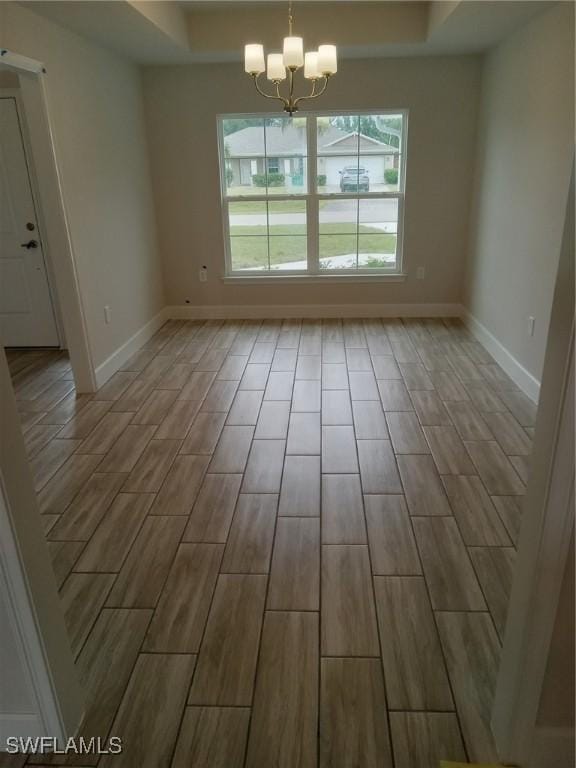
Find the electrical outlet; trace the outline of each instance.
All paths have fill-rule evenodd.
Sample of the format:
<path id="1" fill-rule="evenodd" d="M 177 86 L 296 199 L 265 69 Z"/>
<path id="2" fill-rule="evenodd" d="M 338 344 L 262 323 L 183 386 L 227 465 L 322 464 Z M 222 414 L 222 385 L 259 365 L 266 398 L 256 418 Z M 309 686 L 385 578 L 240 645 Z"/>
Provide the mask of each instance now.
<path id="1" fill-rule="evenodd" d="M 199 271 L 199 281 L 202 282 L 207 282 L 208 278 L 207 266 L 202 266 L 200 270 Z"/>
<path id="2" fill-rule="evenodd" d="M 529 316 L 528 319 L 528 332 L 530 337 L 534 337 L 535 323 L 535 319 L 533 316 Z"/>
<path id="3" fill-rule="evenodd" d="M 425 279 L 425 267 L 421 266 L 417 268 L 416 273 L 416 279 L 422 280 Z"/>
<path id="4" fill-rule="evenodd" d="M 104 316 L 105 322 L 106 324 L 110 324 L 112 319 L 110 306 L 106 305 L 105 307 L 104 305 Z"/>

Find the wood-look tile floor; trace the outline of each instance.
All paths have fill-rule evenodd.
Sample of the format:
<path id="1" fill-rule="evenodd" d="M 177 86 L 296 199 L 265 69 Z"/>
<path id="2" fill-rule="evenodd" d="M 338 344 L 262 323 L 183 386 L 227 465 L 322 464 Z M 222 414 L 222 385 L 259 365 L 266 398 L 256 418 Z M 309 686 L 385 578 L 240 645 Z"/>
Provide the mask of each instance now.
<path id="1" fill-rule="evenodd" d="M 100 766 L 236 768 L 350 768 L 437 768 L 439 759 L 490 762 L 496 758 L 489 728 L 489 716 L 511 584 L 536 409 L 458 321 L 437 319 L 169 322 L 94 396 L 76 395 L 66 354 L 13 350 L 8 355 L 36 490 L 79 673 L 89 699 L 83 734 L 124 738 L 124 754 L 100 758 Z M 58 765 L 65 759 L 30 758 L 29 763 Z"/>

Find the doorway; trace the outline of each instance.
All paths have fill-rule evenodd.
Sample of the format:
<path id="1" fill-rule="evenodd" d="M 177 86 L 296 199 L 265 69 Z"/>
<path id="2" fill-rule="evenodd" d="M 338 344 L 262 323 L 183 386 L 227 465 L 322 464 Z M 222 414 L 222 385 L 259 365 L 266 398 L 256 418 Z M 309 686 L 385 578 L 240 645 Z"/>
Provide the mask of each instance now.
<path id="1" fill-rule="evenodd" d="M 0 261 L 0 336 L 5 347 L 57 347 L 60 343 L 52 295 L 49 284 L 42 240 L 38 230 L 38 215 L 33 197 L 29 163 L 25 150 L 21 118 L 16 98 L 3 96 L 0 99 L 0 197 L 2 201 L 0 208 L 0 233 L 1 238 Z"/>

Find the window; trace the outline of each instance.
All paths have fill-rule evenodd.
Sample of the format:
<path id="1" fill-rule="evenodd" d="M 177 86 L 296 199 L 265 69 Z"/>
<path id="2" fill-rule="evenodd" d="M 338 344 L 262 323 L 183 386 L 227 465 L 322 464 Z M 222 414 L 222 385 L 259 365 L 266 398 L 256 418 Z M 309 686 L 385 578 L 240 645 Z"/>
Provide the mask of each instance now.
<path id="1" fill-rule="evenodd" d="M 277 274 L 299 275 L 398 274 L 401 269 L 401 246 L 404 203 L 404 178 L 407 117 L 404 111 L 374 114 L 307 115 L 292 118 L 280 116 L 222 117 L 219 121 L 219 131 L 227 275 L 234 276 Z"/>

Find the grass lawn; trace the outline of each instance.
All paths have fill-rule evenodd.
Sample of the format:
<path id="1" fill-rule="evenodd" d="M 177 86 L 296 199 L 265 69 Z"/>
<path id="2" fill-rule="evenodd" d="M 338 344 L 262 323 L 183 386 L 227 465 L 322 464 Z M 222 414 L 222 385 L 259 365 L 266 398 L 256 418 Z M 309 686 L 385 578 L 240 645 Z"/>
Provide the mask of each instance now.
<path id="1" fill-rule="evenodd" d="M 268 266 L 268 242 L 265 226 L 242 227 L 232 227 L 231 248 L 233 269 L 245 269 Z M 307 245 L 305 225 L 272 225 L 270 229 L 270 265 L 278 265 L 305 259 Z M 348 225 L 335 223 L 322 225 L 322 233 L 320 237 L 320 259 L 355 253 L 356 249 L 356 234 L 351 234 Z M 384 233 L 368 226 L 360 226 L 359 249 L 361 253 L 375 253 L 374 266 L 379 266 L 378 254 L 394 254 L 396 247 L 396 235 Z"/>
<path id="2" fill-rule="evenodd" d="M 247 201 L 233 202 L 229 203 L 229 211 L 232 215 L 249 213 L 266 214 L 266 202 L 262 201 L 251 201 Z M 304 201 L 291 199 L 282 201 L 270 201 L 269 206 L 270 212 L 285 213 L 299 212 L 304 213 L 306 205 Z M 326 201 L 320 201 L 321 204 Z"/>

